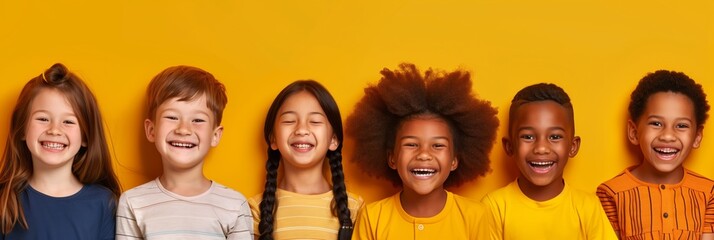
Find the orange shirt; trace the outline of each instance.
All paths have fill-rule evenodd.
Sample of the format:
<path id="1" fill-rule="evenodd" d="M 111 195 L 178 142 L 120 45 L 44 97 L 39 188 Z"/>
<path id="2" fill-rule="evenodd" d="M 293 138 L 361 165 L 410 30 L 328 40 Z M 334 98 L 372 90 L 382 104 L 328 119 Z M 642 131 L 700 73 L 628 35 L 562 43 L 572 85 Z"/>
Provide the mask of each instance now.
<path id="1" fill-rule="evenodd" d="M 682 182 L 675 184 L 654 184 L 641 181 L 631 174 L 630 169 L 626 169 L 625 171 L 597 187 L 597 194 L 606 213 L 614 229 L 623 240 L 628 239 L 700 239 L 702 233 L 713 233 L 714 215 L 714 181 L 686 169 Z"/>

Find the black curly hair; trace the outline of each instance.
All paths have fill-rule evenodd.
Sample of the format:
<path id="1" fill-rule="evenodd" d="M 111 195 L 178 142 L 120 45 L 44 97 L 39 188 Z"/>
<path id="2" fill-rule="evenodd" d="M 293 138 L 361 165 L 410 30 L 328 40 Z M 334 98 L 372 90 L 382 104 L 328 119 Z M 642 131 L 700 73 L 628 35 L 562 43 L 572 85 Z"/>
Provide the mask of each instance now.
<path id="1" fill-rule="evenodd" d="M 258 226 L 259 240 L 268 240 L 273 239 L 274 216 L 278 203 L 276 197 L 278 168 L 281 160 L 281 153 L 271 148 L 270 143 L 279 109 L 290 96 L 302 92 L 307 92 L 311 94 L 317 99 L 327 118 L 339 143 L 338 147 L 334 151 L 328 150 L 326 157 L 329 161 L 332 178 L 333 202 L 331 207 L 334 216 L 338 218 L 340 225 L 338 232 L 338 240 L 350 239 L 353 228 L 350 211 L 348 207 L 348 197 L 345 184 L 342 163 L 342 155 L 343 129 L 341 116 L 336 101 L 324 86 L 313 80 L 298 80 L 285 87 L 275 98 L 267 114 L 264 125 L 264 138 L 268 146 L 267 150 L 268 158 L 266 164 L 266 181 L 262 199 L 259 206 L 261 219 Z"/>
<path id="2" fill-rule="evenodd" d="M 659 70 L 648 74 L 640 80 L 634 91 L 632 92 L 628 109 L 631 119 L 635 121 L 639 120 L 645 109 L 650 96 L 660 92 L 671 92 L 683 94 L 692 100 L 695 112 L 696 124 L 698 128 L 702 128 L 708 117 L 708 111 L 710 108 L 704 92 L 702 86 L 683 73 L 679 72 L 664 70 Z"/>
<path id="3" fill-rule="evenodd" d="M 512 119 L 519 107 L 527 103 L 543 101 L 554 101 L 566 109 L 571 125 L 572 134 L 575 132 L 574 115 L 574 110 L 569 95 L 560 87 L 551 83 L 538 83 L 526 87 L 522 89 L 513 97 L 509 111 L 509 117 L 508 134 L 511 135 L 513 125 L 513 119 Z"/>
<path id="4" fill-rule="evenodd" d="M 369 175 L 389 180 L 396 186 L 401 186 L 402 182 L 397 172 L 388 166 L 388 157 L 394 146 L 397 131 L 401 123 L 414 117 L 433 116 L 443 119 L 448 123 L 453 136 L 455 157 L 459 160 L 459 167 L 450 173 L 444 184 L 445 187 L 456 186 L 484 175 L 490 170 L 489 154 L 494 142 L 498 125 L 497 110 L 487 101 L 477 99 L 472 92 L 472 83 L 468 72 L 461 70 L 450 72 L 428 70 L 422 75 L 414 64 L 402 63 L 397 70 L 382 69 L 382 78 L 378 84 L 365 88 L 365 96 L 356 104 L 354 112 L 346 119 L 346 133 L 355 140 L 353 155 L 351 160 L 356 163 Z"/>

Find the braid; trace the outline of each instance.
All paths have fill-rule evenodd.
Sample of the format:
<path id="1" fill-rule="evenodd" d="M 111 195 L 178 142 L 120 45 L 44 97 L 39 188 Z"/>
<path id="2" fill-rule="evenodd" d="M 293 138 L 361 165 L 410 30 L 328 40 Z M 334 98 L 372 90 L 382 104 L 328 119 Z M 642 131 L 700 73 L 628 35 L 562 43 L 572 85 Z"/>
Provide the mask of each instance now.
<path id="1" fill-rule="evenodd" d="M 352 234 L 353 226 L 351 218 L 351 214 L 348 205 L 348 198 L 344 181 L 344 177 L 342 163 L 342 155 L 338 150 L 333 152 L 329 152 L 328 155 L 331 171 L 333 186 L 333 194 L 334 198 L 333 203 L 333 215 L 338 217 L 340 224 L 340 228 L 338 234 L 338 240 L 350 239 Z"/>
<path id="2" fill-rule="evenodd" d="M 260 212 L 260 220 L 258 229 L 260 234 L 260 240 L 273 240 L 272 232 L 273 233 L 274 214 L 277 203 L 275 194 L 277 189 L 277 181 L 278 169 L 280 162 L 280 155 L 279 151 L 268 148 L 268 159 L 266 163 L 266 181 L 264 190 L 262 200 L 259 206 Z"/>

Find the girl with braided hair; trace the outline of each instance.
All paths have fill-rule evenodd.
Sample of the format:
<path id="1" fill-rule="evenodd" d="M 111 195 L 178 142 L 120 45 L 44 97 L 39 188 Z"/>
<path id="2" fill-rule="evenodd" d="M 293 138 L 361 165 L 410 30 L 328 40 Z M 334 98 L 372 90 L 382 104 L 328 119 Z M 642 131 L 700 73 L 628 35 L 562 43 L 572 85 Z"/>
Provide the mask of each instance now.
<path id="1" fill-rule="evenodd" d="M 445 187 L 455 186 L 483 175 L 489 170 L 489 152 L 493 144 L 498 126 L 497 111 L 487 102 L 474 97 L 469 73 L 464 71 L 445 72 L 429 70 L 422 74 L 413 64 L 402 64 L 398 70 L 385 69 L 380 72 L 383 76 L 377 85 L 366 87 L 364 96 L 356 106 L 354 112 L 347 120 L 347 133 L 355 140 L 353 161 L 368 174 L 388 180 L 403 190 L 391 197 L 369 204 L 359 213 L 353 239 L 482 239 L 483 235 L 478 230 L 480 219 L 484 211 L 476 201 L 472 201 L 445 190 Z"/>
<path id="2" fill-rule="evenodd" d="M 294 82 L 283 89 L 275 98 L 267 114 L 264 127 L 264 137 L 268 147 L 268 159 L 266 163 L 266 180 L 264 192 L 248 200 L 254 219 L 256 239 L 291 239 L 300 238 L 323 239 L 350 239 L 356 214 L 363 201 L 360 197 L 346 191 L 342 166 L 342 157 L 341 153 L 343 138 L 341 115 L 334 99 L 322 85 L 313 80 L 303 80 Z M 325 160 L 330 164 L 331 187 L 323 172 Z M 282 166 L 282 178 L 278 178 L 279 166 Z"/>

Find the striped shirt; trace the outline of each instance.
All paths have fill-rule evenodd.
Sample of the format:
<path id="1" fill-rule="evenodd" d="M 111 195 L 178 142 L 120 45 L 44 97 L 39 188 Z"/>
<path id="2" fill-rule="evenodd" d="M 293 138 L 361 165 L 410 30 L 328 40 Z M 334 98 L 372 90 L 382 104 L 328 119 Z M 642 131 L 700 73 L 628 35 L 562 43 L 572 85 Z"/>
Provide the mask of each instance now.
<path id="1" fill-rule="evenodd" d="M 619 233 L 621 239 L 700 239 L 703 233 L 711 233 L 714 222 L 714 181 L 686 169 L 682 181 L 676 184 L 656 184 L 644 182 L 638 179 L 630 172 L 631 168 L 600 185 L 597 189 L 597 194 L 606 213 L 615 231 Z"/>
<path id="2" fill-rule="evenodd" d="M 276 194 L 277 204 L 277 210 L 275 213 L 275 222 L 273 226 L 274 231 L 273 234 L 274 239 L 337 239 L 338 230 L 340 225 L 337 217 L 333 216 L 331 209 L 333 196 L 333 192 L 329 191 L 325 193 L 313 195 L 306 195 L 288 191 L 281 189 L 277 189 Z M 253 214 L 255 234 L 255 239 L 259 238 L 258 224 L 260 221 L 260 214 L 259 205 L 262 199 L 262 193 L 253 197 L 248 200 Z M 363 199 L 359 196 L 348 192 L 348 207 L 350 211 L 351 218 L 354 223 L 358 210 L 363 204 Z"/>
<path id="3" fill-rule="evenodd" d="M 127 191 L 121 195 L 117 211 L 116 239 L 252 239 L 253 226 L 249 207 L 245 197 L 238 192 L 215 182 L 211 186 L 205 193 L 195 196 L 188 197 L 179 195 L 166 190 L 157 179 Z"/>

